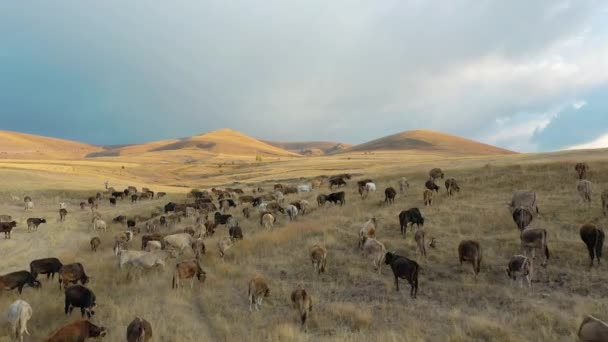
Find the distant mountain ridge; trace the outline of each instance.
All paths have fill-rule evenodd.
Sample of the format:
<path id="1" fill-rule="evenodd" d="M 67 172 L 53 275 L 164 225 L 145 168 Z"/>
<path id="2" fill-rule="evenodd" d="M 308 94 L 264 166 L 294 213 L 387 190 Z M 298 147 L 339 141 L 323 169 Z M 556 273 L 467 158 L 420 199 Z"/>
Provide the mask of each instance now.
<path id="1" fill-rule="evenodd" d="M 270 145 L 293 152 L 298 153 L 304 155 L 323 155 L 336 153 L 344 151 L 353 146 L 352 145 L 338 142 L 320 141 L 294 142 L 277 142 L 264 140 L 260 140 Z"/>

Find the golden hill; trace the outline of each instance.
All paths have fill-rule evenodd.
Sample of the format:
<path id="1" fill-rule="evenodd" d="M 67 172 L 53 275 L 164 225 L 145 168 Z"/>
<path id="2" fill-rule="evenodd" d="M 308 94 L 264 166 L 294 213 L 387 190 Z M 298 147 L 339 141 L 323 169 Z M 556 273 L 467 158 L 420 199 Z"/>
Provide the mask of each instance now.
<path id="1" fill-rule="evenodd" d="M 103 148 L 83 143 L 67 140 L 14 132 L 8 131 L 0 131 L 0 158 L 11 159 L 79 159 L 84 157 L 88 154 L 100 151 Z"/>
<path id="2" fill-rule="evenodd" d="M 343 143 L 324 141 L 295 142 L 278 142 L 262 140 L 263 142 L 276 147 L 304 155 L 323 155 L 335 153 L 344 151 L 353 146 L 352 145 Z"/>
<path id="3" fill-rule="evenodd" d="M 514 154 L 515 152 L 493 146 L 468 139 L 444 133 L 426 130 L 414 130 L 403 132 L 388 136 L 355 146 L 345 152 L 399 151 L 414 151 L 422 153 L 433 154 L 476 155 L 489 155 Z"/>

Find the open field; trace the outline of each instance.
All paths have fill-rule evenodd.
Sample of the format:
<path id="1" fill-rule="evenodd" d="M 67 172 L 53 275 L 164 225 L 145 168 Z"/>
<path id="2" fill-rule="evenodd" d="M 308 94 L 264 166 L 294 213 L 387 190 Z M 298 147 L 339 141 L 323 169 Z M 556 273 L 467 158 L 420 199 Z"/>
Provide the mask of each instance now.
<path id="1" fill-rule="evenodd" d="M 36 258 L 56 256 L 64 263 L 82 262 L 92 280 L 87 286 L 97 294 L 98 309 L 92 321 L 108 327 L 107 341 L 123 341 L 127 325 L 138 314 L 152 323 L 156 341 L 326 340 L 439 341 L 572 341 L 585 313 L 608 320 L 608 276 L 603 265 L 589 271 L 587 252 L 577 232 L 582 223 L 593 222 L 604 228 L 607 221 L 600 210 L 599 193 L 608 187 L 608 156 L 604 150 L 549 154 L 470 157 L 452 157 L 385 152 L 257 162 L 247 159 L 233 165 L 227 156 L 221 172 L 182 164 L 154 164 L 134 161 L 123 169 L 121 162 L 102 159 L 79 161 L 0 161 L 0 214 L 10 214 L 19 222 L 11 240 L 0 239 L 1 274 L 28 268 L 29 262 Z M 183 201 L 189 188 L 231 185 L 238 180 L 246 191 L 257 185 L 272 190 L 273 180 L 306 183 L 298 178 L 346 172 L 358 174 L 346 187 L 347 205 L 315 209 L 292 224 L 283 216 L 271 232 L 260 227 L 258 215 L 243 219 L 240 206 L 230 212 L 238 218 L 246 238 L 228 251 L 224 262 L 219 259 L 216 241 L 227 234 L 226 228 L 218 228 L 215 236 L 204 240 L 208 250 L 201 263 L 208 277 L 200 287 L 171 290 L 172 259 L 165 268 L 134 275 L 127 269 L 119 270 L 112 249 L 113 236 L 125 228 L 112 224 L 107 234 L 90 231 L 90 210 L 80 211 L 78 203 L 102 188 L 105 178 L 118 189 L 131 184 L 171 192 L 168 198 L 132 204 L 126 199 L 113 208 L 105 200 L 99 209 L 107 223 L 116 215 L 147 215 L 170 201 Z M 537 190 L 541 215 L 531 225 L 547 229 L 551 258 L 546 269 L 538 267 L 531 294 L 509 280 L 504 270 L 510 256 L 520 253 L 519 233 L 505 206 L 515 189 Z M 357 248 L 357 235 L 361 224 L 372 215 L 379 220 L 378 238 L 389 250 L 417 260 L 422 267 L 418 299 L 410 299 L 407 281 L 400 281 L 401 292 L 395 292 L 391 269 L 384 265 L 379 276 Z M 417 253 L 411 230 L 405 239 L 400 236 L 397 215 L 401 210 L 422 206 L 422 192 L 429 168 L 441 166 L 448 177 L 456 177 L 463 191 L 453 198 L 446 197 L 443 187 L 432 208 L 423 208 L 427 240 L 434 236 L 439 243 L 424 260 Z M 69 317 L 63 316 L 63 294 L 56 281 L 41 279 L 43 286 L 40 292 L 26 287 L 21 297 L 32 305 L 35 314 L 29 323 L 30 341 L 38 341 L 63 324 L 79 318 L 78 309 Z M 306 332 L 300 329 L 295 311 L 290 306 L 289 295 L 298 283 L 303 283 L 313 298 L 313 312 Z M 469 265 L 458 266 L 457 245 L 463 239 L 478 239 L 483 246 L 482 272 L 474 278 Z M 270 281 L 270 295 L 260 312 L 248 313 L 247 282 L 257 272 Z M 591 168 L 589 178 L 595 185 L 592 207 L 586 208 L 579 203 L 573 166 L 577 161 L 587 161 Z M 319 276 L 313 273 L 307 250 L 316 242 L 328 248 L 328 272 Z M 390 185 L 398 189 L 397 180 L 404 175 L 412 185 L 406 194 L 398 194 L 394 206 L 383 206 L 383 190 Z M 362 177 L 374 179 L 379 191 L 361 201 L 354 182 Z M 27 194 L 37 203 L 33 212 L 24 213 L 21 201 L 12 201 L 11 195 L 22 197 Z M 45 217 L 48 221 L 35 233 L 27 233 L 27 217 Z M 306 194 L 286 196 L 288 201 L 302 198 L 314 203 L 317 194 L 330 192 L 325 187 Z M 3 311 L 19 296 L 15 291 L 0 293 L 0 307 Z M 58 202 L 67 202 L 69 212 L 66 222 L 58 222 Z M 102 238 L 102 248 L 96 253 L 90 252 L 89 241 L 96 234 Z M 164 233 L 195 225 L 190 217 Z M 8 341 L 6 324 L 0 341 Z M 139 235 L 131 247 L 139 249 Z"/>

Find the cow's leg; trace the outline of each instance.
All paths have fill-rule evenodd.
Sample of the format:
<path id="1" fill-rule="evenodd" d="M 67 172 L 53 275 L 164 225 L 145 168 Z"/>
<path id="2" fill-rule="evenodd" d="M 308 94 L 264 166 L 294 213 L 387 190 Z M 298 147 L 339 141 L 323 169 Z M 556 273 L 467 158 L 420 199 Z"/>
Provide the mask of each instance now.
<path id="1" fill-rule="evenodd" d="M 397 292 L 399 291 L 398 278 L 395 274 L 394 277 L 395 283 L 395 287 Z"/>

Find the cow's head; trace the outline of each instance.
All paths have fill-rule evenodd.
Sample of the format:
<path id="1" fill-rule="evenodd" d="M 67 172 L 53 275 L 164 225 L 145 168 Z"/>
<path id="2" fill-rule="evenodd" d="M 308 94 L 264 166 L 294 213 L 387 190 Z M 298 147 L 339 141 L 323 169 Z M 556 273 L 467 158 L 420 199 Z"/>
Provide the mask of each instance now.
<path id="1" fill-rule="evenodd" d="M 39 289 L 41 288 L 41 282 L 37 280 L 33 279 L 29 284 L 30 286 L 34 288 Z"/>
<path id="2" fill-rule="evenodd" d="M 388 252 L 385 255 L 384 260 L 387 265 L 391 264 L 396 257 L 396 255 L 394 253 Z"/>

